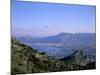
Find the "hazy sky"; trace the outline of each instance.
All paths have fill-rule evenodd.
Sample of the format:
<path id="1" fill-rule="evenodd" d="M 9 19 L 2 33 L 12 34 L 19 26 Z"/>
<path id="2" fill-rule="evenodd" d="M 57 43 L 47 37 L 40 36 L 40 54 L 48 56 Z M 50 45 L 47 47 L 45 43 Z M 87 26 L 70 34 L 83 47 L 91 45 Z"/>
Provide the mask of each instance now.
<path id="1" fill-rule="evenodd" d="M 56 4 L 44 3 L 28 2 L 17 2 L 13 1 L 12 6 L 12 34 L 18 36 L 44 36 L 53 35 L 61 32 L 76 33 L 94 33 L 95 31 L 95 6 L 90 6 L 78 5 L 62 4 Z"/>

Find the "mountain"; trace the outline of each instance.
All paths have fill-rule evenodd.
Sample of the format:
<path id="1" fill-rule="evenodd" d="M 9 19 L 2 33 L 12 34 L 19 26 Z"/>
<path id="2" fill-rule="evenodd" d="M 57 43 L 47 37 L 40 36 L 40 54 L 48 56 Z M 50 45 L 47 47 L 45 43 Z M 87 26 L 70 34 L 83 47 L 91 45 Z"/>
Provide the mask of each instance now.
<path id="1" fill-rule="evenodd" d="M 95 34 L 96 35 L 95 33 L 59 33 L 59 34 L 51 36 L 39 38 L 29 37 L 18 37 L 19 40 L 26 43 L 30 42 L 33 43 L 56 43 L 54 44 L 60 43 L 64 45 L 65 46 L 72 46 L 70 47 L 74 46 L 73 47 L 85 46 L 89 46 L 93 45 L 91 46 L 95 45 L 96 38 Z"/>
<path id="2" fill-rule="evenodd" d="M 14 75 L 19 74 L 34 73 L 49 72 L 63 71 L 78 70 L 91 69 L 95 69 L 95 64 L 94 60 L 93 62 L 86 63 L 85 65 L 81 65 L 80 63 L 69 63 L 66 61 L 74 61 L 74 59 L 71 59 L 75 57 L 75 59 L 78 59 L 79 57 L 79 62 L 81 58 L 83 61 L 83 52 L 79 51 L 76 52 L 71 55 L 71 56 L 63 58 L 64 59 L 60 59 L 60 60 L 53 57 L 49 56 L 44 52 L 41 53 L 36 50 L 37 49 L 32 48 L 29 46 L 22 43 L 16 39 L 17 38 L 12 37 L 11 42 L 11 74 Z"/>
<path id="3" fill-rule="evenodd" d="M 67 46 L 73 46 L 71 45 L 75 46 L 79 46 L 90 45 L 94 44 L 93 45 L 95 44 L 95 40 L 96 36 L 95 38 L 95 33 L 59 33 L 59 34 L 52 36 L 50 36 L 38 39 L 37 41 L 33 41 L 33 43 L 61 43 Z M 77 44 L 76 45 L 76 43 L 77 43 Z"/>
<path id="4" fill-rule="evenodd" d="M 84 53 L 88 55 L 88 56 L 93 58 L 94 59 L 95 59 L 96 43 L 96 34 L 94 33 L 67 33 L 61 32 L 63 33 L 58 33 L 60 34 L 44 37 L 38 38 L 40 37 L 36 38 L 32 37 L 18 37 L 17 39 L 21 41 L 21 42 L 30 46 L 33 48 L 34 48 L 41 52 L 47 52 L 48 54 L 55 55 L 58 57 L 64 57 L 69 55 L 73 53 L 76 49 L 80 49 L 84 50 Z"/>

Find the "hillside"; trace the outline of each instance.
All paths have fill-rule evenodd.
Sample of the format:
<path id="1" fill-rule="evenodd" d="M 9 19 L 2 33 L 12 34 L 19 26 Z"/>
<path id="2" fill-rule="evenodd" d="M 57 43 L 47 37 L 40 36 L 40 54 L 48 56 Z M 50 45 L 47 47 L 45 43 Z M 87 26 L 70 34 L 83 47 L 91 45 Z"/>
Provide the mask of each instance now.
<path id="1" fill-rule="evenodd" d="M 74 63 L 68 63 L 67 61 L 71 60 L 75 60 L 73 59 L 71 59 L 75 57 L 77 53 L 79 53 L 75 59 L 78 61 L 82 61 L 80 59 L 83 59 L 84 56 L 80 56 L 82 55 L 81 52 L 77 51 L 76 53 L 72 53 L 74 54 L 70 56 L 71 58 L 69 58 L 69 59 L 65 57 L 65 58 L 58 60 L 60 59 L 56 59 L 53 57 L 46 55 L 44 52 L 40 53 L 35 49 L 34 49 L 27 45 L 20 43 L 21 42 L 16 39 L 17 38 L 12 37 L 11 42 L 11 73 L 12 75 L 19 74 L 34 73 L 49 72 L 63 71 L 78 70 L 91 69 L 95 69 L 95 62 L 89 62 L 84 65 L 81 65 L 79 62 L 78 64 Z M 79 59 L 77 59 L 78 57 Z"/>

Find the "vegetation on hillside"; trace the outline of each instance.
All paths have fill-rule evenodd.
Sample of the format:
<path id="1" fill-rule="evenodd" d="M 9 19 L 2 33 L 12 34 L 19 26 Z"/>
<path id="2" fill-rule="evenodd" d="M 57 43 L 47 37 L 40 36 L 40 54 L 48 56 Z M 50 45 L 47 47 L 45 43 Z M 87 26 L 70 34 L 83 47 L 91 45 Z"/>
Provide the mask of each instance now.
<path id="1" fill-rule="evenodd" d="M 84 56 L 82 51 L 77 51 L 77 52 L 72 54 L 71 56 L 63 58 L 64 59 L 56 59 L 53 57 L 47 55 L 43 52 L 41 53 L 37 52 L 37 50 L 30 47 L 30 46 L 20 43 L 16 38 L 12 37 L 11 42 L 11 73 L 12 75 L 19 74 L 34 73 L 52 72 L 61 71 L 79 70 L 91 69 L 95 69 L 95 62 L 89 62 L 84 65 L 81 65 L 81 62 L 86 60 L 85 59 L 86 56 Z M 72 63 L 73 62 L 75 63 Z"/>

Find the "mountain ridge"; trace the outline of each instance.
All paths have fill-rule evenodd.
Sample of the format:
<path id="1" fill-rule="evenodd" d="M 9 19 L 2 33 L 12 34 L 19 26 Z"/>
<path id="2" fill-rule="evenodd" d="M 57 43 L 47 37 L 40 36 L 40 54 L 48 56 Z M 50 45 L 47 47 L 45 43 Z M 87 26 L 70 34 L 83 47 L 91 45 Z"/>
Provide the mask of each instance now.
<path id="1" fill-rule="evenodd" d="M 41 37 L 40 38 L 38 37 L 39 38 L 29 37 L 29 39 L 31 39 L 32 42 L 34 43 L 35 42 L 38 41 L 38 42 L 44 42 L 45 43 L 45 41 L 41 41 L 41 40 L 44 40 L 45 38 L 46 42 L 49 42 L 52 41 L 52 42 L 57 42 L 54 40 L 61 41 L 61 39 L 64 39 L 64 37 L 69 40 L 69 37 L 73 38 L 72 37 L 75 37 L 77 39 L 77 38 L 81 38 L 84 37 L 84 38 L 89 38 L 90 39 L 92 36 L 94 39 L 97 38 L 95 37 L 96 34 L 95 33 L 64 33 L 64 32 L 58 34 L 60 34 L 52 35 L 52 36 Z M 25 39 L 26 38 L 26 41 L 28 37 L 25 37 L 23 36 L 23 37 L 17 37 L 21 41 L 24 38 Z M 35 39 L 36 41 L 34 41 L 34 39 Z M 81 36 L 83 36 L 81 37 Z M 51 40 L 49 41 L 49 40 Z M 21 39 L 22 38 L 22 39 Z M 32 38 L 33 38 L 33 39 Z M 58 40 L 57 39 L 58 39 Z M 32 40 L 33 40 L 33 41 Z"/>

